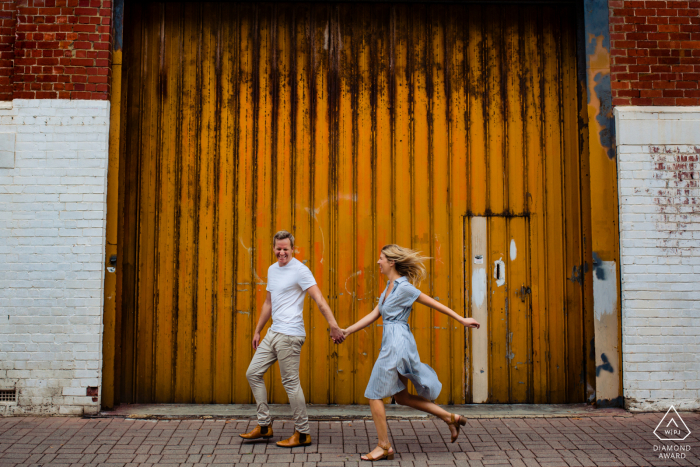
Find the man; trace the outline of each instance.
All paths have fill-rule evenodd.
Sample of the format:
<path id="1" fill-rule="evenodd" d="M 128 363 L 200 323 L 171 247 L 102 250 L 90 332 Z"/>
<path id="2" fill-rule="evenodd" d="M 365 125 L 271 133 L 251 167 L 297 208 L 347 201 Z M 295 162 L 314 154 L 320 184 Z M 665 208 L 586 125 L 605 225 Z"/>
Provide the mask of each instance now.
<path id="1" fill-rule="evenodd" d="M 255 331 L 252 344 L 256 351 L 247 371 L 246 375 L 257 403 L 258 426 L 250 432 L 239 435 L 245 439 L 271 438 L 273 436 L 272 423 L 267 402 L 267 392 L 263 378 L 264 374 L 275 361 L 279 362 L 282 381 L 292 407 L 295 424 L 295 432 L 290 438 L 276 443 L 280 447 L 306 446 L 311 444 L 311 440 L 304 396 L 299 380 L 300 351 L 306 337 L 303 318 L 303 306 L 306 293 L 310 295 L 329 324 L 331 336 L 335 343 L 342 343 L 344 337 L 309 268 L 293 257 L 294 245 L 294 238 L 291 233 L 283 230 L 276 233 L 273 239 L 273 245 L 277 262 L 268 268 L 267 295 Z M 271 315 L 273 322 L 264 339 L 260 342 L 260 334 Z"/>

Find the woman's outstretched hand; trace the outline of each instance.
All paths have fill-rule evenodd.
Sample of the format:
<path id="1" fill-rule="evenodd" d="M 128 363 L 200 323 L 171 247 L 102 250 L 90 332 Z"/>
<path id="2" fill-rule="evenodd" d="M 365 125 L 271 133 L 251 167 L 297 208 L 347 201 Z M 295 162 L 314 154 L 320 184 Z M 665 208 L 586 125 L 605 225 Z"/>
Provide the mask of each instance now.
<path id="1" fill-rule="evenodd" d="M 467 327 L 479 329 L 480 325 L 475 319 L 471 318 L 462 318 L 461 322 L 464 327 Z"/>

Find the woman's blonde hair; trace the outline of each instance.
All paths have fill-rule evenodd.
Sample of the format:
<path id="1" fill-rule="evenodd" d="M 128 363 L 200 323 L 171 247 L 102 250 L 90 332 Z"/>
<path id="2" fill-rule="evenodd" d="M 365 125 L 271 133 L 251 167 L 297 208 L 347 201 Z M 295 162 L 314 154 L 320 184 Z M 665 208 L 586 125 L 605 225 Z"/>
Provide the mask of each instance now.
<path id="1" fill-rule="evenodd" d="M 395 262 L 395 266 L 396 270 L 401 276 L 405 276 L 412 284 L 417 285 L 426 278 L 427 272 L 423 262 L 431 258 L 420 255 L 421 252 L 399 246 L 395 244 L 390 244 L 383 247 L 382 250 L 387 260 Z"/>

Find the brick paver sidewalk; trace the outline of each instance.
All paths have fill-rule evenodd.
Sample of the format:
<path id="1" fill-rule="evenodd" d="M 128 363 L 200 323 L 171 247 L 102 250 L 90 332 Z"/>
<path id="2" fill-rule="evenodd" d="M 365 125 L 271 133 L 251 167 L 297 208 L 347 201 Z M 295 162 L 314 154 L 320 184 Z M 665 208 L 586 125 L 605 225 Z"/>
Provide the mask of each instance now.
<path id="1" fill-rule="evenodd" d="M 277 447 L 273 442 L 291 435 L 294 425 L 289 421 L 275 421 L 273 441 L 243 442 L 236 434 L 249 430 L 255 422 L 244 420 L 201 420 L 163 421 L 111 419 L 40 418 L 0 418 L 0 466 L 141 466 L 152 465 L 193 466 L 211 464 L 274 466 L 344 466 L 371 465 L 360 461 L 358 453 L 367 452 L 376 439 L 373 422 L 366 420 L 310 422 L 314 445 L 291 450 Z M 449 430 L 444 423 L 434 420 L 408 421 L 390 421 L 390 435 L 397 454 L 394 461 L 381 461 L 380 466 L 399 465 L 403 466 L 444 465 L 473 466 L 597 466 L 700 465 L 700 414 L 681 414 L 692 433 L 683 443 L 685 459 L 660 459 L 656 446 L 673 445 L 658 441 L 653 432 L 663 415 L 658 413 L 619 417 L 494 419 L 470 419 L 457 443 L 449 444 Z"/>

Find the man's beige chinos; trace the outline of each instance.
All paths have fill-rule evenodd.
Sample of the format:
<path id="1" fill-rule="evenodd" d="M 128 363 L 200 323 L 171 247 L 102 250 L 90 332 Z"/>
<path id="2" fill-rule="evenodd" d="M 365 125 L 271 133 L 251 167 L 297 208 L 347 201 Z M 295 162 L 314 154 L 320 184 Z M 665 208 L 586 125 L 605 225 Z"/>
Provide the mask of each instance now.
<path id="1" fill-rule="evenodd" d="M 305 340 L 305 336 L 290 336 L 269 330 L 260 343 L 246 373 L 248 380 L 257 404 L 258 425 L 263 426 L 269 426 L 272 421 L 267 400 L 267 392 L 264 380 L 264 374 L 275 361 L 279 362 L 282 383 L 288 396 L 292 408 L 296 431 L 305 434 L 310 433 L 304 395 L 300 383 L 299 377 L 300 355 L 302 346 Z"/>

